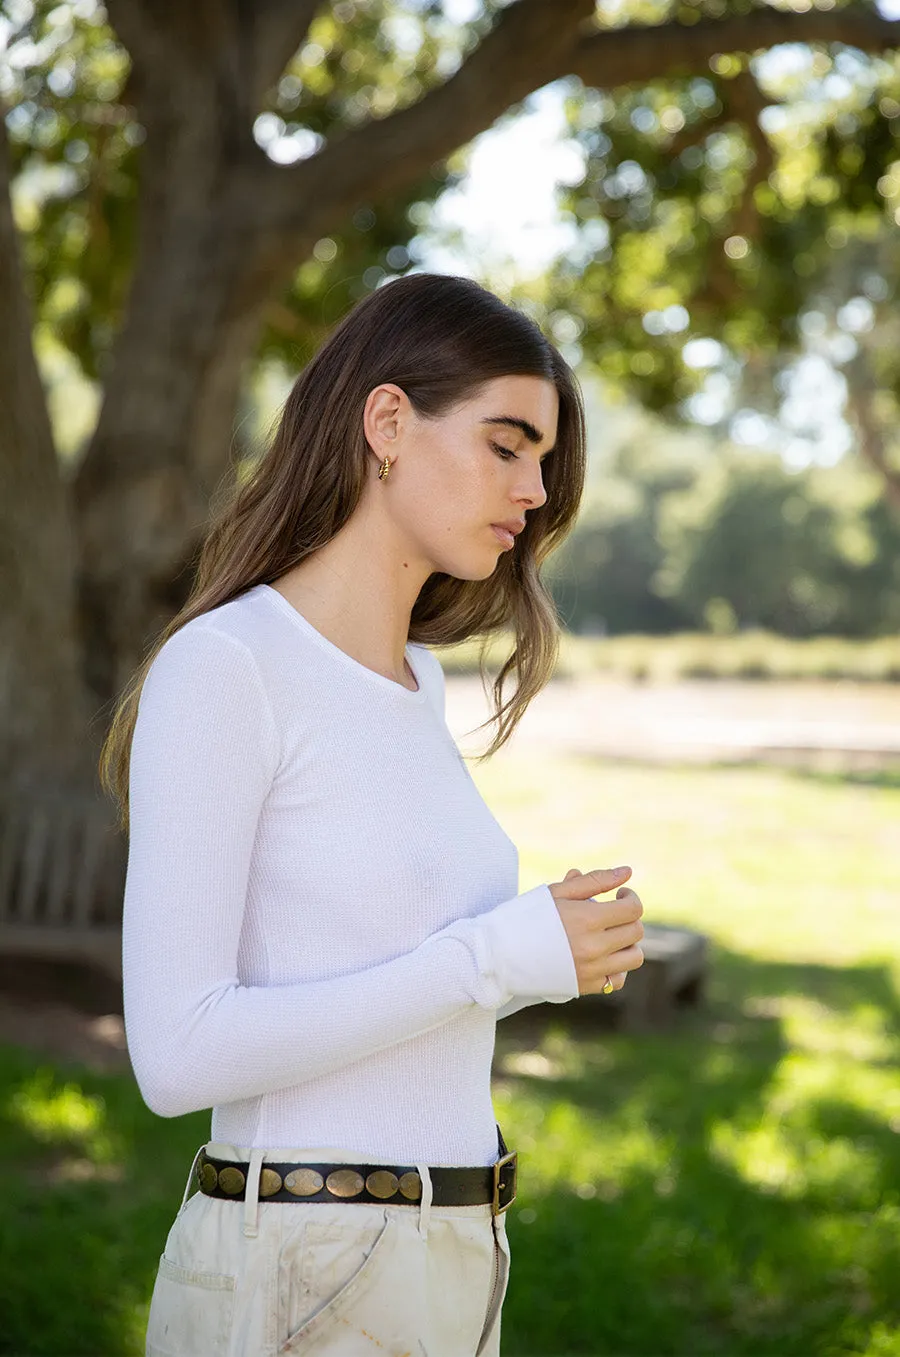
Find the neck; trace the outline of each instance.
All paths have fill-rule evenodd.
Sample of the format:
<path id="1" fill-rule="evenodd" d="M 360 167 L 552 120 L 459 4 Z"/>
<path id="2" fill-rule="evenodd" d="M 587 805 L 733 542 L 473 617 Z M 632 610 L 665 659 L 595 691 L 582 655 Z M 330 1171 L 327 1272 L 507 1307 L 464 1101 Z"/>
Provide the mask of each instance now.
<path id="1" fill-rule="evenodd" d="M 433 568 L 429 562 L 412 552 L 408 541 L 400 541 L 392 525 L 361 507 L 328 543 L 275 581 L 275 587 L 329 640 L 364 665 L 405 686 L 414 687 L 416 683 L 405 661 L 412 607 Z"/>

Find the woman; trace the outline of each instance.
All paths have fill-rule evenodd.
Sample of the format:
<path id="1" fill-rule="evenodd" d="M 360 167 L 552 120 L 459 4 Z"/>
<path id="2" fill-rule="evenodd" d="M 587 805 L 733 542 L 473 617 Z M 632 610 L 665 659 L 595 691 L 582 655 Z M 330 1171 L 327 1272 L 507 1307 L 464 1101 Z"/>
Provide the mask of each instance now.
<path id="1" fill-rule="evenodd" d="M 572 371 L 529 319 L 465 278 L 417 273 L 383 286 L 352 309 L 293 386 L 270 449 L 215 512 L 190 596 L 124 694 L 105 745 L 100 772 L 131 820 L 123 936 L 125 1027 L 134 1070 L 145 1103 L 164 1118 L 212 1108 L 211 1140 L 199 1148 L 156 1275 L 147 1333 L 147 1357 L 262 1357 L 274 1353 L 403 1354 L 451 1357 L 497 1354 L 509 1259 L 504 1212 L 515 1193 L 515 1162 L 493 1117 L 490 1076 L 496 1019 L 528 1004 L 620 987 L 641 961 L 641 901 L 622 884 L 631 870 L 577 872 L 517 895 L 518 851 L 481 799 L 445 723 L 443 669 L 429 647 L 512 627 L 517 645 L 494 686 L 499 730 L 485 757 L 499 749 L 551 674 L 558 644 L 558 620 L 537 568 L 572 527 L 582 491 L 585 461 L 583 406 Z M 514 667 L 518 689 L 503 703 L 502 683 Z M 620 885 L 614 901 L 590 898 Z"/>

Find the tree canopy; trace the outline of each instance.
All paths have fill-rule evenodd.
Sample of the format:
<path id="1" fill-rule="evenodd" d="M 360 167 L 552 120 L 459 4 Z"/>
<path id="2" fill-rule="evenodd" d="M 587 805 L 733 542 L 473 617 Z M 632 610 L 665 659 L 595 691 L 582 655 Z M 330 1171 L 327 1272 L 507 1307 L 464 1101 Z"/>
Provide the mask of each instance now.
<path id="1" fill-rule="evenodd" d="M 88 766 L 109 702 L 186 593 L 211 494 L 234 472 L 235 413 L 248 372 L 262 354 L 299 366 L 352 300 L 415 263 L 415 238 L 436 196 L 463 168 L 455 153 L 539 88 L 564 80 L 572 135 L 585 149 L 586 175 L 564 204 L 581 226 L 581 247 L 522 295 L 610 377 L 658 410 L 689 410 L 708 376 L 695 344 L 717 344 L 723 372 L 761 390 L 821 305 L 822 324 L 853 338 L 858 417 L 890 473 L 889 425 L 897 389 L 890 312 L 898 114 L 896 25 L 863 3 L 725 0 L 486 0 L 461 24 L 430 0 L 264 0 L 161 7 L 146 0 L 73 0 L 0 0 L 6 51 L 0 66 L 0 305 L 6 322 L 0 350 L 0 541 L 8 664 L 1 667 L 5 766 L 34 781 L 67 764 Z M 103 390 L 95 429 L 68 464 L 59 462 L 33 345 L 53 345 Z M 764 55 L 797 49 L 805 62 L 774 77 Z"/>

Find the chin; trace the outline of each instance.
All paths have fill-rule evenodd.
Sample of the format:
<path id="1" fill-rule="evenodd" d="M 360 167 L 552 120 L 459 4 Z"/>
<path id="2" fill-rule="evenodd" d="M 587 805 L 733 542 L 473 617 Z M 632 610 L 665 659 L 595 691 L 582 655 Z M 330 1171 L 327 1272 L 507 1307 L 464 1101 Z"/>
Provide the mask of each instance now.
<path id="1" fill-rule="evenodd" d="M 496 560 L 483 564 L 480 568 L 470 560 L 466 562 L 455 561 L 437 565 L 436 569 L 451 577 L 462 580 L 475 581 L 487 579 L 495 572 L 497 564 Z"/>

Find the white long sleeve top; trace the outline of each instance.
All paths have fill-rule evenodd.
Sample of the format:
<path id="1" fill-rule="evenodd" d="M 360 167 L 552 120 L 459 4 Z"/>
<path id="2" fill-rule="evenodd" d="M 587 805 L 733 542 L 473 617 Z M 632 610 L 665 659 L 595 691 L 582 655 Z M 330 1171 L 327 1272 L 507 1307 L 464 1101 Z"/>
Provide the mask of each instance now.
<path id="1" fill-rule="evenodd" d="M 260 584 L 185 624 L 159 650 L 143 685 L 131 751 L 130 833 L 123 919 L 124 1020 L 130 1057 L 144 1102 L 163 1118 L 211 1107 L 211 1140 L 242 1146 L 332 1146 L 399 1162 L 483 1166 L 495 1161 L 497 1142 L 490 1078 L 497 1018 L 532 1002 L 565 1002 L 579 994 L 573 956 L 548 884 L 518 894 L 518 850 L 483 801 L 444 720 L 444 675 L 438 657 L 422 644 L 405 647 L 417 692 L 375 672 L 334 645 L 274 588 Z"/>

